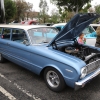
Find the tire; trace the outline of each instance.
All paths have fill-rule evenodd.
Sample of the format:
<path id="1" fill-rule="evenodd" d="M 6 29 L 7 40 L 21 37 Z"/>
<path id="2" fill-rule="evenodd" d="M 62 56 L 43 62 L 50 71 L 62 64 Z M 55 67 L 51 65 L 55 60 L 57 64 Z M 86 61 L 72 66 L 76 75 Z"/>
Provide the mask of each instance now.
<path id="1" fill-rule="evenodd" d="M 1 63 L 5 62 L 5 58 L 3 57 L 1 53 L 0 54 L 0 63 Z"/>
<path id="2" fill-rule="evenodd" d="M 44 79 L 46 83 L 46 84 L 49 88 L 50 89 L 55 92 L 59 92 L 63 90 L 64 89 L 66 85 L 64 80 L 62 76 L 59 71 L 55 69 L 50 67 L 51 68 L 46 68 L 44 72 Z"/>

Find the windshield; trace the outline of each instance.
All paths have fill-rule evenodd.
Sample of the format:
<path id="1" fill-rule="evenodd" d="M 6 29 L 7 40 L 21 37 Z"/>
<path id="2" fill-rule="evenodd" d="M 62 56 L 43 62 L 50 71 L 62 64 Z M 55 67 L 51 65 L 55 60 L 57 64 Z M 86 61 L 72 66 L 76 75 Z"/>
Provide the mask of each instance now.
<path id="1" fill-rule="evenodd" d="M 59 31 L 55 28 L 51 27 L 40 27 L 42 28 L 37 28 L 29 29 L 28 32 L 29 33 L 32 44 L 37 44 L 44 43 L 48 43 L 57 35 Z"/>
<path id="2" fill-rule="evenodd" d="M 89 34 L 95 32 L 93 28 L 90 26 L 89 26 L 83 30 L 84 35 L 85 34 Z"/>

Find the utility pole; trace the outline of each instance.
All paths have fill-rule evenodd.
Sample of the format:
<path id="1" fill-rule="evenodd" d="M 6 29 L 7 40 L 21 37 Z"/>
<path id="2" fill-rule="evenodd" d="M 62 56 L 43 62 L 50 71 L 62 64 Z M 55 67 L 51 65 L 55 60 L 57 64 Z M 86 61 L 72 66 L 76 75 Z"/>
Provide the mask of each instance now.
<path id="1" fill-rule="evenodd" d="M 0 24 L 5 23 L 5 11 L 4 4 L 4 0 L 0 0 Z"/>

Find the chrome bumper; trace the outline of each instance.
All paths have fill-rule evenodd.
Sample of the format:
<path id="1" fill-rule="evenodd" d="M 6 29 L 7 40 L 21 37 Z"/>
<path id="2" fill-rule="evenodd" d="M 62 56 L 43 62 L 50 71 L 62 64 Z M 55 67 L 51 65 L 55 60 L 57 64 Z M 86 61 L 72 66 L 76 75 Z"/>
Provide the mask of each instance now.
<path id="1" fill-rule="evenodd" d="M 75 90 L 77 90 L 85 86 L 86 83 L 95 77 L 99 74 L 100 74 L 100 68 L 98 69 L 92 74 L 84 79 L 77 82 L 75 82 Z"/>

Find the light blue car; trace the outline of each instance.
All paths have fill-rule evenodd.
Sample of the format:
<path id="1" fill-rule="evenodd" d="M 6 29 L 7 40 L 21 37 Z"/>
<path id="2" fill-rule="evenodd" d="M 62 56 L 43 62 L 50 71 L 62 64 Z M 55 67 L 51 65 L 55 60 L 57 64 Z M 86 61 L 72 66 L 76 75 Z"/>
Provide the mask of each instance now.
<path id="1" fill-rule="evenodd" d="M 100 73 L 100 48 L 95 47 L 77 43 L 77 38 L 86 27 L 93 21 L 99 17 L 100 17 L 100 15 L 96 14 L 86 13 L 88 14 L 78 14 L 73 17 L 64 27 L 60 32 L 54 27 L 49 26 L 29 25 L 31 26 L 23 25 L 0 25 L 0 62 L 5 62 L 6 60 L 7 59 L 39 75 L 44 77 L 45 82 L 49 89 L 53 91 L 58 92 L 62 91 L 66 86 L 67 85 L 77 90 L 80 88 L 84 87 L 86 83 L 93 79 L 95 77 Z"/>
<path id="2" fill-rule="evenodd" d="M 85 39 L 86 37 L 86 44 L 89 45 L 95 46 L 97 34 L 94 28 L 93 27 L 94 24 L 90 24 L 89 26 L 85 28 L 82 32 L 85 34 L 84 37 Z M 57 23 L 59 24 L 54 24 L 53 27 L 55 27 L 60 31 L 63 29 L 66 24 L 67 23 Z M 98 26 L 99 26 L 99 25 L 98 24 Z"/>

